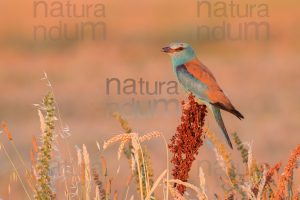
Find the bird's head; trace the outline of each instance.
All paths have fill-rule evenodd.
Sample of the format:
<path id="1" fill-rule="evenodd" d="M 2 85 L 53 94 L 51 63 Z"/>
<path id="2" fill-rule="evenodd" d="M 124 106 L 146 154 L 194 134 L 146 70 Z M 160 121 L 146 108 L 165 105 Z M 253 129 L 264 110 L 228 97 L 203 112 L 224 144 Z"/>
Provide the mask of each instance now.
<path id="1" fill-rule="evenodd" d="M 162 48 L 162 52 L 166 53 L 171 56 L 172 61 L 175 66 L 177 66 L 185 63 L 195 58 L 196 57 L 195 53 L 193 49 L 189 44 L 180 42 L 178 43 L 171 43 L 171 44 L 167 46 Z"/>

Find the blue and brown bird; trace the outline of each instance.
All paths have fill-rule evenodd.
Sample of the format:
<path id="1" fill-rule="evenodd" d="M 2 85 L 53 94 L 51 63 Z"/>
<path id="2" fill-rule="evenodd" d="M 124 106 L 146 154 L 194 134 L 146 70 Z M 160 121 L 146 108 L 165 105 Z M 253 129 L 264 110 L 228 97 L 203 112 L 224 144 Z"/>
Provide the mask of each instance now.
<path id="1" fill-rule="evenodd" d="M 179 82 L 187 92 L 190 92 L 195 95 L 195 97 L 202 101 L 209 108 L 210 108 L 230 147 L 232 148 L 232 144 L 229 136 L 226 129 L 222 118 L 220 109 L 227 111 L 231 113 L 240 119 L 244 118 L 242 114 L 238 111 L 234 107 L 217 82 L 214 76 L 210 70 L 203 64 L 200 61 L 197 57 L 193 49 L 189 44 L 185 43 L 173 43 L 168 46 L 163 48 L 162 47 L 162 51 L 170 55 L 172 60 L 173 70 Z"/>

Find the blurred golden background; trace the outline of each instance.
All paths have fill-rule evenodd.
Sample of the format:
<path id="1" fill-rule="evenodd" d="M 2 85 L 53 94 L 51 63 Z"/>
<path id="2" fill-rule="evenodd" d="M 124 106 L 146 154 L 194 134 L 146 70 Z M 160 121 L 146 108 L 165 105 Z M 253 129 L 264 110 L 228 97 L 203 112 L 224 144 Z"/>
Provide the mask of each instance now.
<path id="1" fill-rule="evenodd" d="M 157 99 L 176 99 L 180 101 L 187 98 L 180 87 L 178 95 L 169 94 L 164 91 L 158 95 L 118 95 L 113 87 L 111 95 L 106 94 L 106 78 L 116 78 L 122 81 L 129 78 L 136 80 L 143 78 L 153 88 L 156 81 L 176 81 L 169 57 L 160 51 L 162 47 L 174 41 L 183 41 L 192 44 L 201 60 L 209 67 L 228 96 L 245 117 L 242 121 L 227 113 L 222 113 L 229 132 L 238 132 L 243 141 L 250 141 L 253 145 L 253 152 L 258 161 L 273 163 L 277 161 L 286 161 L 290 151 L 300 142 L 300 92 L 299 70 L 300 64 L 300 17 L 298 9 L 299 3 L 295 1 L 233 1 L 243 10 L 246 4 L 258 5 L 265 4 L 268 9 L 268 17 L 257 16 L 257 11 L 253 11 L 253 17 L 209 17 L 206 12 L 208 8 L 202 7 L 199 14 L 199 1 L 140 1 L 136 0 L 126 1 L 98 1 L 94 0 L 84 1 L 74 0 L 68 1 L 80 10 L 81 6 L 103 4 L 102 17 L 95 16 L 91 9 L 90 17 L 68 17 L 65 9 L 62 17 L 51 17 L 51 3 L 56 1 L 47 1 L 49 16 L 45 17 L 44 7 L 40 6 L 37 11 L 37 17 L 34 17 L 34 1 L 9 0 L 0 2 L 0 88 L 1 92 L 0 103 L 0 120 L 8 122 L 16 143 L 30 163 L 31 136 L 40 134 L 39 118 L 34 103 L 40 103 L 44 94 L 49 90 L 45 81 L 40 81 L 45 71 L 52 84 L 64 123 L 68 125 L 71 133 L 70 142 L 71 146 L 86 144 L 91 154 L 97 151 L 95 140 L 101 142 L 122 131 L 117 122 L 108 115 L 108 104 L 113 103 L 120 105 L 130 102 L 134 99 L 144 105 L 142 111 L 121 110 L 136 132 L 143 134 L 155 130 L 161 131 L 168 139 L 174 134 L 180 118 L 175 107 L 166 111 L 157 108 L 153 113 L 149 109 L 148 102 Z M 204 39 L 197 32 L 198 26 L 216 27 L 224 22 L 231 24 L 233 33 L 237 33 L 238 25 L 247 22 L 267 22 L 270 28 L 269 39 L 239 39 L 234 41 L 227 38 L 218 40 L 212 39 Z M 88 38 L 69 40 L 62 37 L 54 39 L 34 39 L 34 26 L 41 25 L 48 28 L 58 25 L 60 21 L 74 34 L 76 25 L 87 22 L 101 22 L 105 24 L 105 38 L 93 40 L 89 31 L 85 32 Z M 205 160 L 209 161 L 211 171 L 205 169 L 210 183 L 217 185 L 219 176 L 214 170 L 216 166 L 213 154 L 207 147 L 201 149 L 191 174 L 196 174 L 198 166 Z M 153 156 L 153 163 L 156 177 L 165 167 L 165 156 L 160 140 L 149 142 L 149 150 Z M 7 181 L 12 170 L 4 156 L 0 154 L 0 198 L 7 198 Z M 111 168 L 116 170 L 121 165 L 121 176 L 126 177 L 130 172 L 126 167 L 127 163 L 117 161 L 115 154 L 117 147 L 106 151 Z M 208 124 L 223 139 L 209 112 Z M 15 199 L 21 198 L 23 194 L 14 194 Z M 52 15 L 58 15 L 60 10 L 54 10 Z M 213 193 L 214 189 L 209 187 L 209 194 Z M 227 5 L 232 1 L 224 1 Z M 226 7 L 228 14 L 230 9 Z M 15 187 L 12 191 L 18 191 Z"/>

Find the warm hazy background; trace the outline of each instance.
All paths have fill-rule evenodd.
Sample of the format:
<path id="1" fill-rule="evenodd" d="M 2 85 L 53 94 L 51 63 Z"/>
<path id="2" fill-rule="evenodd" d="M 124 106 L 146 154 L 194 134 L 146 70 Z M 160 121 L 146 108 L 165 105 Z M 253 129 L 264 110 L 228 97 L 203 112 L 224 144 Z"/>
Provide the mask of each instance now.
<path id="1" fill-rule="evenodd" d="M 145 104 L 150 100 L 162 98 L 183 100 L 185 96 L 180 89 L 180 95 L 169 95 L 164 91 L 162 95 L 144 96 L 116 95 L 106 96 L 105 91 L 105 78 L 116 77 L 122 81 L 127 78 L 148 80 L 152 88 L 155 81 L 170 81 L 174 80 L 169 57 L 160 52 L 161 47 L 173 41 L 185 41 L 191 43 L 204 63 L 210 68 L 234 104 L 245 115 L 245 120 L 240 121 L 228 113 L 223 114 L 229 132 L 237 131 L 243 140 L 252 142 L 256 160 L 273 164 L 277 161 L 286 161 L 289 153 L 300 141 L 300 69 L 300 24 L 299 1 L 242 1 L 258 5 L 266 2 L 269 8 L 269 18 L 256 17 L 243 19 L 235 18 L 209 18 L 205 16 L 197 19 L 197 1 L 163 1 L 158 0 L 146 1 L 135 0 L 127 1 L 70 1 L 78 5 L 100 2 L 105 4 L 106 18 L 42 18 L 38 19 L 33 17 L 33 1 L 15 0 L 1 0 L 0 5 L 0 92 L 0 121 L 7 121 L 14 135 L 15 141 L 26 158 L 29 158 L 31 136 L 40 134 L 38 114 L 32 104 L 41 102 L 42 97 L 49 89 L 40 79 L 45 71 L 52 83 L 64 122 L 69 125 L 72 135 L 70 139 L 71 147 L 85 143 L 92 155 L 96 150 L 95 140 L 102 141 L 122 131 L 116 122 L 107 115 L 107 102 L 127 103 L 133 98 Z M 60 20 L 69 25 L 86 21 L 104 21 L 107 26 L 107 40 L 93 41 L 52 41 L 34 41 L 32 31 L 34 24 L 54 25 Z M 247 40 L 231 41 L 227 40 L 215 41 L 197 40 L 196 33 L 197 26 L 202 24 L 209 25 L 222 23 L 223 19 L 234 26 L 245 21 L 267 21 L 271 27 L 271 38 L 267 41 Z M 147 106 L 145 115 L 137 115 L 127 112 L 127 116 L 133 129 L 141 134 L 154 130 L 162 131 L 168 139 L 173 135 L 180 118 L 174 110 L 167 113 L 159 110 L 152 115 L 147 115 Z M 209 160 L 212 171 L 206 170 L 212 184 L 218 183 L 218 175 L 214 171 L 216 167 L 212 151 L 205 146 L 201 151 L 191 173 L 196 174 L 197 165 L 201 165 L 201 160 Z M 155 173 L 157 176 L 164 168 L 165 158 L 160 140 L 149 143 L 149 151 L 153 154 Z M 7 198 L 7 181 L 12 170 L 5 157 L 0 154 L 0 198 Z M 112 175 L 119 165 L 115 158 L 116 147 L 106 151 Z M 125 177 L 130 173 L 123 161 L 120 174 Z M 211 116 L 208 123 L 212 129 L 219 132 Z M 214 187 L 209 189 L 210 194 L 214 191 Z M 18 191 L 15 185 L 11 191 Z M 196 182 L 198 178 L 193 178 L 191 182 Z M 11 198 L 18 199 L 16 194 Z M 245 4 L 240 2 L 243 9 Z M 5 141 L 6 137 L 0 136 Z"/>

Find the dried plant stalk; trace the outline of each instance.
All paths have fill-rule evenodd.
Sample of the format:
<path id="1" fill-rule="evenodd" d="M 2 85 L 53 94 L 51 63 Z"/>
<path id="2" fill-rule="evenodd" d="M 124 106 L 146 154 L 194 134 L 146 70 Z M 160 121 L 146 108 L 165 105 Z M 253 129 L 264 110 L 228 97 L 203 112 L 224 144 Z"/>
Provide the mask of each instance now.
<path id="1" fill-rule="evenodd" d="M 284 171 L 280 177 L 278 182 L 279 182 L 277 190 L 275 194 L 275 200 L 280 200 L 284 198 L 285 198 L 285 194 L 286 186 L 293 175 L 293 171 L 296 166 L 296 164 L 297 160 L 300 155 L 300 145 L 298 145 L 293 151 L 285 168 Z"/>
<path id="2" fill-rule="evenodd" d="M 41 123 L 41 127 L 44 127 L 44 131 L 42 128 L 43 133 L 42 136 L 42 143 L 40 148 L 38 152 L 37 167 L 36 165 L 37 175 L 37 191 L 35 197 L 35 199 L 40 200 L 50 200 L 55 198 L 55 196 L 52 190 L 50 181 L 51 177 L 49 175 L 51 156 L 52 150 L 52 146 L 54 130 L 54 123 L 55 119 L 54 114 L 55 111 L 53 94 L 50 91 L 45 97 L 43 101 L 43 104 L 46 110 L 46 115 L 45 119 L 41 118 L 40 117 Z"/>

